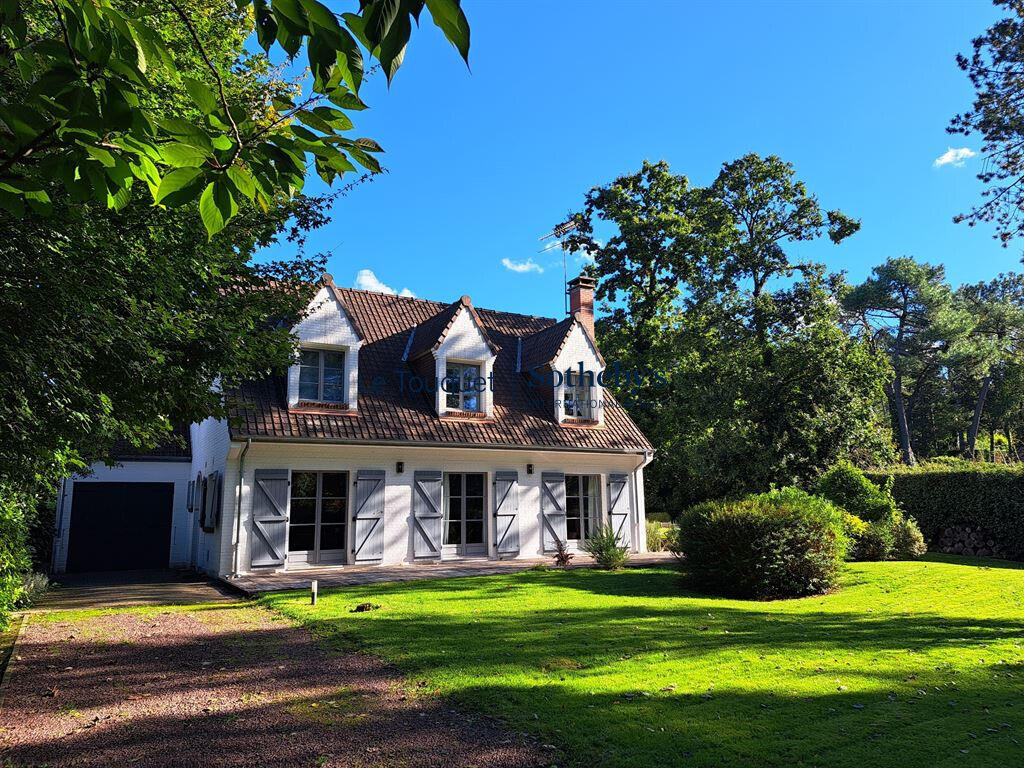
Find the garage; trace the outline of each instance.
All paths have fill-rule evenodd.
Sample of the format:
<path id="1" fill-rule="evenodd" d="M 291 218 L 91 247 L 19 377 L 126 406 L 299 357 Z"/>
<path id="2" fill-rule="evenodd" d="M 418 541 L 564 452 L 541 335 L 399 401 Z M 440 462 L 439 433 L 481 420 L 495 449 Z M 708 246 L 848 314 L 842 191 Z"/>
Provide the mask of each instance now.
<path id="1" fill-rule="evenodd" d="M 102 482 L 80 481 L 73 484 L 66 571 L 71 572 L 168 568 L 170 558 L 174 491 L 174 482 Z"/>

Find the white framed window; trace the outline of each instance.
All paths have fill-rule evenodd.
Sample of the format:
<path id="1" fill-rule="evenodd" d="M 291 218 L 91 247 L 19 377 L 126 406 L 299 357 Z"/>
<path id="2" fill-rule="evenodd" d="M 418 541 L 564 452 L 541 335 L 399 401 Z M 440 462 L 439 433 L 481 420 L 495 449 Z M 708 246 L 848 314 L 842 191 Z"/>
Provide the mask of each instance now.
<path id="1" fill-rule="evenodd" d="M 584 540 L 590 538 L 595 532 L 600 521 L 599 500 L 600 477 L 593 475 L 567 475 L 565 476 L 566 496 L 566 539 L 571 540 Z"/>
<path id="2" fill-rule="evenodd" d="M 459 554 L 482 553 L 486 550 L 484 513 L 485 499 L 485 475 L 481 473 L 445 473 L 444 546 L 454 546 Z"/>
<path id="3" fill-rule="evenodd" d="M 563 404 L 565 417 L 593 420 L 593 387 L 581 376 L 576 376 L 571 384 L 567 382 L 564 388 Z"/>
<path id="4" fill-rule="evenodd" d="M 446 401 L 446 408 L 456 410 L 472 412 L 481 412 L 483 408 L 483 388 L 481 374 L 481 366 L 477 364 L 447 362 L 444 386 Z"/>
<path id="5" fill-rule="evenodd" d="M 303 349 L 300 353 L 298 400 L 330 403 L 345 403 L 344 368 L 344 351 Z"/>

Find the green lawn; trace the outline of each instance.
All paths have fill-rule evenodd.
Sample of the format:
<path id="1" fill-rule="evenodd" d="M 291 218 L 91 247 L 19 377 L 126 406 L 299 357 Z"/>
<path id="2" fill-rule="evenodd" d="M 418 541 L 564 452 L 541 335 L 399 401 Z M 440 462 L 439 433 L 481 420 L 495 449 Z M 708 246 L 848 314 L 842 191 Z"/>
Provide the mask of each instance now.
<path id="1" fill-rule="evenodd" d="M 371 586 L 323 592 L 318 606 L 309 606 L 308 593 L 266 596 L 265 603 L 311 627 L 330 642 L 379 654 L 407 674 L 410 688 L 422 695 L 442 695 L 462 706 L 491 714 L 558 747 L 558 764 L 596 766 L 1004 766 L 1024 764 L 1024 575 L 1021 565 L 989 561 L 933 557 L 918 562 L 850 564 L 841 591 L 825 597 L 763 603 L 710 598 L 684 590 L 672 569 L 548 572 Z M 381 604 L 381 610 L 351 614 L 351 608 L 364 600 Z"/>

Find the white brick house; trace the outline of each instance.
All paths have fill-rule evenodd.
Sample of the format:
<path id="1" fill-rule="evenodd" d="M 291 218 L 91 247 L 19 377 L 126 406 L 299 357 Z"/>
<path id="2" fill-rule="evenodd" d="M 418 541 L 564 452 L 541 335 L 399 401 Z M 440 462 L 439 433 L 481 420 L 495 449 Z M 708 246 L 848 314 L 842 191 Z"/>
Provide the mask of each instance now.
<path id="1" fill-rule="evenodd" d="M 634 553 L 645 549 L 643 470 L 654 454 L 650 444 L 599 381 L 606 366 L 593 338 L 593 280 L 580 276 L 569 283 L 572 314 L 562 321 L 475 308 L 467 295 L 450 304 L 337 287 L 327 275 L 308 315 L 296 328 L 301 360 L 283 376 L 247 384 L 232 394 L 237 401 L 230 422 L 208 420 L 189 428 L 190 450 L 172 458 L 127 457 L 120 466 L 89 477 L 68 479 L 62 491 L 54 553 L 54 570 L 190 566 L 219 576 L 359 564 L 388 564 L 468 558 L 541 558 L 561 542 L 574 549 L 599 525 L 611 525 Z M 104 537 L 116 546 L 97 552 Z M 127 541 L 118 529 L 132 530 Z"/>

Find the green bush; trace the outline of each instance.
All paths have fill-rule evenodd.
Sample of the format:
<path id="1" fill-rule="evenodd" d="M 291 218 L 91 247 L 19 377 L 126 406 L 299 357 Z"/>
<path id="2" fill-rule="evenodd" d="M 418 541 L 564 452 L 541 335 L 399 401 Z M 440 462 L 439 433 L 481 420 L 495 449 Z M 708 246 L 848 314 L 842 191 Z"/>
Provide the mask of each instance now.
<path id="1" fill-rule="evenodd" d="M 927 547 L 922 532 L 913 517 L 906 517 L 898 523 L 894 530 L 894 539 L 891 557 L 895 559 L 911 559 L 919 557 L 927 551 Z"/>
<path id="2" fill-rule="evenodd" d="M 706 502 L 690 508 L 678 518 L 672 549 L 681 558 L 690 578 L 699 588 L 741 597 L 770 598 L 796 597 L 823 593 L 835 587 L 848 545 L 842 510 L 828 501 L 795 488 L 786 488 L 737 500 Z"/>
<path id="3" fill-rule="evenodd" d="M 592 557 L 600 567 L 612 570 L 620 569 L 628 562 L 629 556 L 628 549 L 620 545 L 617 534 L 611 526 L 599 526 L 581 545 L 581 549 Z"/>
<path id="4" fill-rule="evenodd" d="M 823 497 L 850 513 L 869 523 L 876 521 L 894 521 L 900 517 L 899 509 L 888 485 L 881 487 L 872 481 L 859 469 L 848 462 L 839 462 L 824 473 L 817 481 L 813 490 L 815 494 Z"/>
<path id="5" fill-rule="evenodd" d="M 0 487 L 0 629 L 6 627 L 11 612 L 15 607 L 21 595 L 23 584 L 23 575 L 29 570 L 30 560 L 27 539 L 27 525 L 25 511 L 28 500 L 21 494 L 12 493 Z"/>
<path id="6" fill-rule="evenodd" d="M 662 523 L 671 523 L 671 517 L 669 513 L 665 512 L 649 512 L 645 514 L 648 521 L 654 521 Z"/>
<path id="7" fill-rule="evenodd" d="M 664 551 L 668 548 L 667 541 L 669 528 L 663 524 L 655 520 L 647 519 L 645 528 L 646 536 L 646 547 L 648 552 L 657 552 Z"/>
<path id="8" fill-rule="evenodd" d="M 882 561 L 890 558 L 895 541 L 895 525 L 889 521 L 876 521 L 867 524 L 866 529 L 856 540 L 850 552 L 850 559 L 860 561 Z"/>
<path id="9" fill-rule="evenodd" d="M 946 528 L 956 526 L 969 526 L 984 529 L 1011 558 L 1024 561 L 1024 471 L 1013 465 L 1001 465 L 961 460 L 947 460 L 938 463 L 930 462 L 914 467 L 895 467 L 866 473 L 869 478 L 880 486 L 890 483 L 892 495 L 907 515 L 915 519 L 927 542 L 936 542 Z"/>

